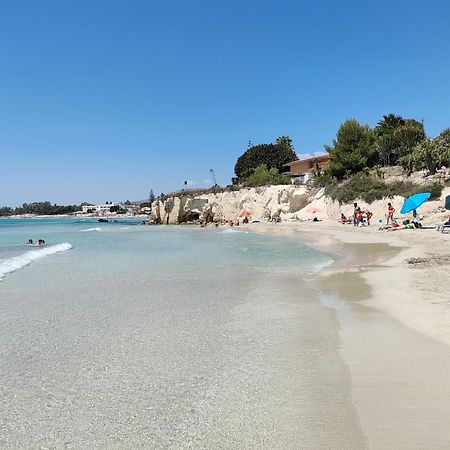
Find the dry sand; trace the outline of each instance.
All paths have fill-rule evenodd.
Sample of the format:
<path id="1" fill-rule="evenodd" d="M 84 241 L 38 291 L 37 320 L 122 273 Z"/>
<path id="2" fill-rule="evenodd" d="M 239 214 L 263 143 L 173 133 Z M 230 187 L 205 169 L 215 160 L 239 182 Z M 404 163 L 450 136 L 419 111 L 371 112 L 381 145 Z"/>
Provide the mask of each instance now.
<path id="1" fill-rule="evenodd" d="M 349 367 L 352 379 L 353 399 L 370 447 L 378 449 L 433 449 L 450 448 L 450 384 L 447 377 L 450 372 L 450 299 L 447 285 L 450 266 L 450 234 L 439 233 L 434 230 L 401 230 L 394 232 L 379 232 L 376 227 L 358 228 L 348 225 L 307 222 L 302 224 L 288 223 L 275 225 L 265 224 L 249 227 L 254 231 L 303 240 L 324 251 L 342 255 L 340 263 L 319 275 L 318 280 L 325 304 L 334 310 L 341 326 L 341 354 Z"/>

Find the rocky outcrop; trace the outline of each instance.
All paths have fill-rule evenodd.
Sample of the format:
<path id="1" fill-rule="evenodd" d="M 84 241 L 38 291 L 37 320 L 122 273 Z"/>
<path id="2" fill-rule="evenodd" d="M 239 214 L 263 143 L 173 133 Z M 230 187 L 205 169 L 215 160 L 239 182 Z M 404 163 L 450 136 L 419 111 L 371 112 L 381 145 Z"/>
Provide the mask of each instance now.
<path id="1" fill-rule="evenodd" d="M 246 188 L 236 191 L 229 191 L 203 194 L 192 196 L 188 192 L 168 197 L 162 201 L 157 199 L 152 206 L 154 222 L 166 224 L 176 224 L 202 220 L 209 222 L 215 221 L 234 220 L 244 211 L 251 212 L 253 219 L 268 220 L 275 216 L 286 218 L 290 217 L 307 205 L 315 191 L 305 187 L 287 186 L 283 185 L 252 188 Z"/>
<path id="2" fill-rule="evenodd" d="M 228 191 L 193 195 L 187 191 L 173 196 L 169 196 L 162 201 L 157 199 L 152 205 L 152 223 L 175 224 L 193 222 L 201 220 L 206 222 L 235 220 L 245 211 L 251 213 L 253 220 L 267 221 L 277 215 L 283 220 L 310 220 L 316 217 L 321 220 L 330 221 L 338 221 L 342 212 L 347 216 L 353 216 L 353 203 L 343 205 L 326 196 L 323 189 L 309 188 L 305 186 L 282 185 L 253 188 L 245 188 L 235 191 Z M 392 203 L 398 214 L 404 201 L 400 195 L 375 201 L 370 204 L 357 200 L 359 206 L 364 210 L 370 210 L 373 214 L 373 221 L 384 221 L 388 202 Z M 450 194 L 450 188 L 443 190 L 441 200 L 427 202 L 421 208 L 422 213 L 429 216 L 435 213 L 442 204 L 443 199 Z"/>

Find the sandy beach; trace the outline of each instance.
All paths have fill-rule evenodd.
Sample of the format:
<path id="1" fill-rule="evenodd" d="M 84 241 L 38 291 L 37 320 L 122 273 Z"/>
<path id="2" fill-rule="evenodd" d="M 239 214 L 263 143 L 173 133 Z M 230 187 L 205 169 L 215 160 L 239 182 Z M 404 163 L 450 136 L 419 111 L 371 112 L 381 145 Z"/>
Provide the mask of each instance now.
<path id="1" fill-rule="evenodd" d="M 370 448 L 406 448 L 410 449 L 447 448 L 450 441 L 448 400 L 450 393 L 447 377 L 450 369 L 450 304 L 445 282 L 448 277 L 450 246 L 450 235 L 439 233 L 432 229 L 379 232 L 378 227 L 356 228 L 351 225 L 309 222 L 301 224 L 292 223 L 251 225 L 251 229 L 256 232 L 306 241 L 315 248 L 340 255 L 340 262 L 318 276 L 317 282 L 323 294 L 323 302 L 334 310 L 340 325 L 341 353 L 349 368 L 352 380 L 353 400 Z"/>
<path id="2" fill-rule="evenodd" d="M 450 233 L 437 233 L 434 229 L 412 230 L 401 230 L 394 232 L 386 232 L 378 231 L 377 227 L 356 228 L 350 225 L 308 222 L 303 224 L 287 223 L 281 225 L 263 224 L 250 227 L 252 231 L 301 239 L 322 250 L 336 252 L 344 257 L 340 265 L 322 273 L 323 278 L 330 280 L 338 276 L 359 277 L 367 283 L 368 287 L 363 292 L 352 290 L 345 295 L 351 300 L 356 297 L 362 304 L 385 311 L 404 324 L 416 331 L 450 345 L 450 301 L 445 283 L 450 263 Z"/>

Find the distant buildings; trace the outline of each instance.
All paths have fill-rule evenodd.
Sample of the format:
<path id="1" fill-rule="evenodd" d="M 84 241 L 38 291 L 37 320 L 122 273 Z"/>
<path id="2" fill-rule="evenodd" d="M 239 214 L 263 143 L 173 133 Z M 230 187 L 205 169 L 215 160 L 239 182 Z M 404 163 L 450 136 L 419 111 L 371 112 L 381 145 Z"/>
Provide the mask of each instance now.
<path id="1" fill-rule="evenodd" d="M 94 205 L 90 204 L 83 204 L 81 212 L 83 214 L 91 214 L 97 216 L 106 216 L 110 215 L 119 214 L 133 215 L 141 213 L 147 213 L 140 206 L 139 204 L 134 204 L 128 201 L 127 202 L 121 203 L 107 202 L 103 204 Z"/>
<path id="2" fill-rule="evenodd" d="M 313 177 L 314 172 L 320 172 L 323 167 L 328 163 L 329 159 L 329 154 L 322 154 L 314 157 L 296 160 L 283 166 L 282 173 L 290 176 L 293 183 L 305 183 Z"/>
<path id="3" fill-rule="evenodd" d="M 105 204 L 95 205 L 83 205 L 82 208 L 82 213 L 86 214 L 90 213 L 99 215 L 103 215 L 111 213 L 111 208 L 112 208 L 116 205 L 112 202 L 106 202 Z"/>

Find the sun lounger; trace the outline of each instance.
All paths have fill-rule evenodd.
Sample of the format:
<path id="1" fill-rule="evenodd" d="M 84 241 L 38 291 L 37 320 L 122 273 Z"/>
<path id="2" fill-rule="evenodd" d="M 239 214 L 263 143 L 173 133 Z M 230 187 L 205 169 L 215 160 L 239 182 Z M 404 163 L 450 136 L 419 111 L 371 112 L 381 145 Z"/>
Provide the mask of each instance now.
<path id="1" fill-rule="evenodd" d="M 447 231 L 445 230 L 450 230 L 450 224 L 442 223 L 443 224 L 438 224 L 436 228 L 437 231 L 441 231 L 443 233 Z"/>

